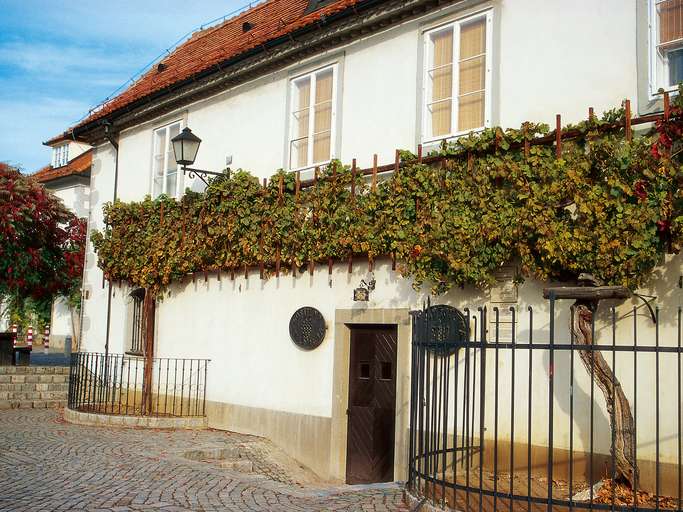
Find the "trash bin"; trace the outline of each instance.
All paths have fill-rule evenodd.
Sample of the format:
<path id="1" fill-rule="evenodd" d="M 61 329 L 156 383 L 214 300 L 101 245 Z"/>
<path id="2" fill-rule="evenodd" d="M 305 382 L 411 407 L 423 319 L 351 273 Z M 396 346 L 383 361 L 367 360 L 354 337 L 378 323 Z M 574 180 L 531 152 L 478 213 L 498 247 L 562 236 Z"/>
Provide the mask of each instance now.
<path id="1" fill-rule="evenodd" d="M 13 357 L 14 357 L 13 346 L 13 333 L 9 332 L 0 333 L 0 366 L 10 366 L 14 364 Z"/>

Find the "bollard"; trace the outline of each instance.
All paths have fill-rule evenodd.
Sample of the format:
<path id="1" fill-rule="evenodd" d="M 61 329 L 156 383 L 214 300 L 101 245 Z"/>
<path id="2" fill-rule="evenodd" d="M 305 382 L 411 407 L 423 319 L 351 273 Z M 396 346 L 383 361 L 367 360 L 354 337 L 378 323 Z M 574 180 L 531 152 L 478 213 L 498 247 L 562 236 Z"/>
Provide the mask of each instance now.
<path id="1" fill-rule="evenodd" d="M 44 354 L 48 354 L 49 352 L 49 344 L 50 326 L 46 325 L 44 330 L 43 339 Z"/>
<path id="2" fill-rule="evenodd" d="M 31 326 L 29 326 L 27 332 L 27 336 L 26 341 L 27 339 L 27 346 L 30 348 L 28 349 L 32 349 L 33 341 L 33 327 Z"/>

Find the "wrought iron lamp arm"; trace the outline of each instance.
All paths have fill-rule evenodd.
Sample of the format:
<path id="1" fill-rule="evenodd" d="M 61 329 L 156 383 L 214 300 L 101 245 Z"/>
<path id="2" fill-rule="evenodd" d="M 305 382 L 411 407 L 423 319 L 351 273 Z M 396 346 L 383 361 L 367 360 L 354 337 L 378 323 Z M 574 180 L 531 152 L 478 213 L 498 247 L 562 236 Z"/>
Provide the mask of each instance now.
<path id="1" fill-rule="evenodd" d="M 200 179 L 208 186 L 208 182 L 206 178 L 209 176 L 229 176 L 229 170 L 227 173 L 210 171 L 192 168 L 186 166 L 182 166 L 183 173 L 187 173 L 190 178 L 198 177 Z"/>

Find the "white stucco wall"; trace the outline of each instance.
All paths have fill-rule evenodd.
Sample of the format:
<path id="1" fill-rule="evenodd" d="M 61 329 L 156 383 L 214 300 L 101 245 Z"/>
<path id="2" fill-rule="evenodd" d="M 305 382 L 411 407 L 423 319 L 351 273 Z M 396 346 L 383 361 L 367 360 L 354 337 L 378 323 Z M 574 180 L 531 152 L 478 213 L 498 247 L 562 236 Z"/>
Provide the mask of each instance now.
<path id="1" fill-rule="evenodd" d="M 369 304 L 353 303 L 352 290 L 367 273 L 365 265 L 357 264 L 351 277 L 343 267 L 335 268 L 331 281 L 321 266 L 313 276 L 285 277 L 262 282 L 256 274 L 230 281 L 227 275 L 174 285 L 157 309 L 157 356 L 210 358 L 207 399 L 214 401 L 330 418 L 333 400 L 332 362 L 335 310 L 345 308 L 417 308 L 425 298 L 383 263 L 376 271 L 377 287 Z M 179 119 L 203 139 L 195 167 L 215 170 L 224 168 L 227 154 L 233 157 L 232 168 L 246 168 L 259 177 L 268 177 L 285 162 L 288 78 L 319 65 L 337 62 L 342 75 L 338 115 L 340 135 L 337 155 L 346 163 L 357 157 L 360 166 L 368 166 L 377 152 L 381 163 L 392 162 L 395 148 L 415 149 L 419 142 L 422 30 L 472 12 L 448 9 L 389 29 L 187 107 L 156 120 L 123 132 L 120 138 L 118 197 L 124 201 L 139 200 L 150 193 L 153 129 Z M 586 118 L 589 105 L 598 111 L 619 106 L 623 98 L 637 99 L 636 30 L 636 0 L 570 1 L 559 0 L 502 0 L 480 4 L 494 8 L 492 123 L 516 128 L 525 120 L 554 123 L 555 113 L 562 113 L 564 124 Z M 83 349 L 103 352 L 106 336 L 108 292 L 90 245 L 86 261 L 83 333 Z M 291 343 L 287 328 L 292 312 L 303 305 L 316 306 L 329 322 L 325 342 L 313 352 L 302 352 Z M 114 152 L 109 144 L 97 147 L 93 157 L 90 229 L 102 229 L 102 205 L 113 198 Z M 122 352 L 127 348 L 124 334 L 127 288 L 115 286 L 112 290 L 110 352 Z M 668 261 L 665 272 L 672 279 L 651 285 L 668 313 L 681 302 L 681 292 L 674 285 L 682 266 L 680 257 Z M 540 283 L 528 282 L 520 287 L 517 307 L 521 314 L 531 304 L 540 312 L 534 329 L 547 331 Z M 437 301 L 462 307 L 485 305 L 489 298 L 485 292 L 454 290 Z M 556 445 L 568 445 L 566 422 L 556 430 Z M 547 370 L 547 362 L 538 359 L 534 372 L 541 377 Z M 538 417 L 535 431 L 542 437 L 547 425 Z M 653 417 L 642 408 L 640 421 L 650 424 Z M 557 409 L 566 415 L 564 397 L 558 397 Z M 526 318 L 522 314 L 517 334 L 524 335 Z M 672 323 L 665 324 L 667 341 L 672 342 Z M 628 317 L 630 304 L 620 306 L 619 314 Z M 540 385 L 534 391 L 542 401 L 546 388 Z M 199 183 L 185 179 L 185 185 L 200 190 Z M 501 378 L 507 377 L 506 361 L 501 362 Z M 510 407 L 509 397 L 502 397 L 501 407 Z M 520 423 L 524 416 L 524 404 L 520 404 Z M 587 382 L 578 377 L 583 393 Z"/>

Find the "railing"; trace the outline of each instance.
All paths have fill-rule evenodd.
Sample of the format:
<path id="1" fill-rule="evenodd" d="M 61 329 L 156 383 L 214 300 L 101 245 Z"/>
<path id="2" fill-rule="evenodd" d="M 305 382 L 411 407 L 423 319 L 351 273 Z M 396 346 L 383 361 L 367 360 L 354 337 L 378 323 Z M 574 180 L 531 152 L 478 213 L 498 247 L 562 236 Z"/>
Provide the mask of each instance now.
<path id="1" fill-rule="evenodd" d="M 409 464 L 409 491 L 443 508 L 464 511 L 563 511 L 588 509 L 630 511 L 683 509 L 682 381 L 681 308 L 651 309 L 647 307 L 576 309 L 569 301 L 551 300 L 538 314 L 531 307 L 518 314 L 514 308 L 457 310 L 448 306 L 433 306 L 411 313 L 413 327 Z"/>
<path id="2" fill-rule="evenodd" d="M 99 353 L 73 353 L 71 356 L 68 407 L 75 410 L 104 414 L 150 416 L 184 417 L 205 415 L 206 378 L 209 359 L 154 358 L 150 363 L 142 357 L 112 354 L 107 355 Z"/>

